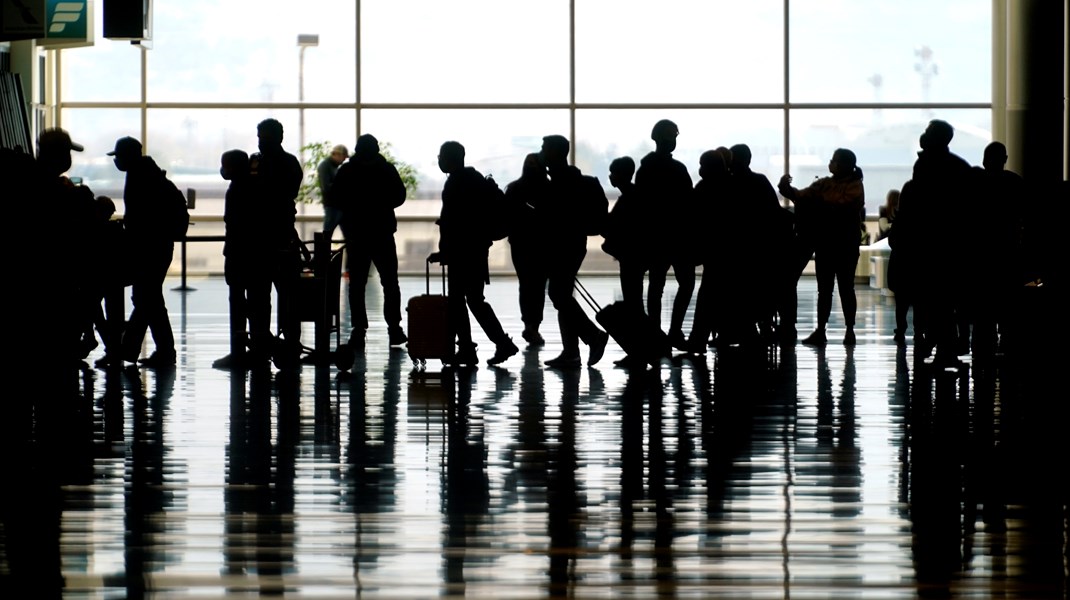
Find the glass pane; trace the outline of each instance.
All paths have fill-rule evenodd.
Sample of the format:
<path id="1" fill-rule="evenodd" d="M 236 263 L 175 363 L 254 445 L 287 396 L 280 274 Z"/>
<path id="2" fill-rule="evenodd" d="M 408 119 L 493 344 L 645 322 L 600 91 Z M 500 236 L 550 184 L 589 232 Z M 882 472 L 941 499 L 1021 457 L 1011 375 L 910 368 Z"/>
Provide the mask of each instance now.
<path id="1" fill-rule="evenodd" d="M 72 152 L 72 165 L 69 176 L 82 178 L 84 184 L 90 187 L 96 195 L 110 196 L 117 204 L 118 212 L 122 213 L 122 200 L 125 175 L 115 168 L 112 157 L 106 155 L 114 148 L 115 140 L 124 136 L 140 137 L 140 122 L 139 111 L 135 109 L 63 109 L 60 114 L 62 127 L 70 132 L 73 140 L 86 148 L 83 152 Z"/>
<path id="2" fill-rule="evenodd" d="M 829 2 L 825 0 L 793 0 L 790 4 L 790 93 L 793 102 L 989 102 L 991 98 L 992 13 L 991 0 L 964 0 L 953 2 L 935 2 L 931 0 L 899 0 L 895 2 Z"/>
<path id="3" fill-rule="evenodd" d="M 568 2 L 564 0 L 542 0 L 538 2 L 502 2 L 498 0 L 468 0 L 464 2 L 443 2 L 436 0 L 369 0 L 361 4 L 363 102 L 481 102 L 568 102 L 569 60 Z"/>
<path id="4" fill-rule="evenodd" d="M 783 0 L 752 0 L 745 2 L 710 0 L 699 2 L 688 0 L 585 0 L 576 4 L 576 95 L 579 102 L 678 102 L 781 102 L 783 98 Z"/>
<path id="5" fill-rule="evenodd" d="M 154 0 L 154 47 L 148 54 L 148 96 L 154 101 L 223 102 L 293 102 L 298 100 L 303 61 L 304 99 L 310 102 L 355 102 L 355 3 L 326 0 L 306 0 L 302 2 L 275 0 L 219 2 L 215 0 Z M 298 34 L 318 34 L 318 46 L 298 47 Z"/>
<path id="6" fill-rule="evenodd" d="M 880 111 L 866 110 L 795 110 L 791 112 L 790 137 L 791 152 L 789 169 L 797 187 L 804 187 L 815 178 L 829 175 L 827 165 L 835 149 L 842 147 L 854 151 L 864 175 L 867 213 L 876 215 L 889 189 L 898 189 L 910 178 L 918 147 L 918 139 L 930 120 L 936 118 L 948 121 L 956 130 L 950 149 L 971 164 L 980 164 L 984 148 L 991 140 L 991 110 L 926 111 L 922 110 L 884 110 Z"/>
<path id="7" fill-rule="evenodd" d="M 107 102 L 140 102 L 140 63 L 142 50 L 126 41 L 108 40 L 102 35 L 103 11 L 103 1 L 93 3 L 95 23 L 95 46 L 61 50 L 60 102 Z"/>
<path id="8" fill-rule="evenodd" d="M 661 119 L 669 119 L 677 123 L 680 133 L 673 156 L 687 166 L 693 180 L 698 181 L 699 158 L 703 152 L 717 147 L 745 143 L 750 147 L 753 155 L 752 170 L 767 174 L 775 184 L 774 176 L 779 179 L 783 152 L 783 111 L 762 109 L 742 110 L 586 110 L 576 111 L 576 163 L 585 173 L 598 176 L 610 197 L 615 199 L 617 192 L 608 186 L 608 170 L 610 162 L 617 157 L 631 156 L 638 166 L 643 157 L 655 148 L 650 136 L 653 125 Z"/>
<path id="9" fill-rule="evenodd" d="M 502 186 L 519 177 L 525 155 L 540 150 L 543 136 L 557 133 L 568 136 L 568 112 L 564 110 L 414 110 L 365 110 L 362 115 L 362 130 L 373 135 L 383 144 L 389 142 L 394 156 L 416 168 L 419 180 L 418 199 L 439 199 L 445 176 L 438 167 L 437 158 L 441 143 L 450 140 L 459 141 L 466 148 L 466 164 L 477 169 L 485 175 L 492 175 Z M 437 214 L 437 203 L 430 214 Z"/>
<path id="10" fill-rule="evenodd" d="M 296 129 L 298 120 L 297 110 L 227 109 L 156 109 L 148 111 L 148 138 L 145 149 L 170 176 L 181 189 L 197 188 L 197 203 L 194 215 L 223 215 L 223 199 L 227 183 L 219 176 L 219 156 L 228 149 L 241 149 L 251 154 L 257 151 L 256 125 L 269 116 L 278 119 L 284 126 L 284 148 L 294 155 L 298 154 Z"/>

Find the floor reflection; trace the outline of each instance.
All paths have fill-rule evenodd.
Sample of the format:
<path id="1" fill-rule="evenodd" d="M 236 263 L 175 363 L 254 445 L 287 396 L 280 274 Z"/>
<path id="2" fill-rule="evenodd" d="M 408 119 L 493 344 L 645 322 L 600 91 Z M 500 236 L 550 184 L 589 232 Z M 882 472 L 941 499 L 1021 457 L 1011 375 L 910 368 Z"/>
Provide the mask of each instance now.
<path id="1" fill-rule="evenodd" d="M 350 373 L 309 365 L 296 372 L 212 370 L 210 361 L 226 352 L 224 285 L 209 279 L 184 298 L 178 370 L 65 373 L 46 364 L 8 370 L 13 387 L 4 414 L 0 594 L 6 598 L 124 598 L 205 596 L 368 597 L 995 597 L 1066 598 L 1067 588 L 1067 406 L 1059 391 L 1059 355 L 1044 345 L 1042 310 L 1022 315 L 1038 326 L 1008 354 L 967 358 L 953 369 L 937 368 L 892 340 L 893 302 L 870 289 L 859 288 L 858 345 L 747 350 L 728 348 L 638 371 L 611 366 L 622 354 L 612 344 L 598 367 L 559 372 L 541 365 L 559 346 L 526 349 L 500 367 L 462 370 L 415 369 L 403 349 L 388 349 L 385 331 L 372 330 Z M 487 293 L 508 330 L 521 328 L 510 280 L 496 280 Z M 588 285 L 599 298 L 612 298 L 616 281 L 606 277 Z M 814 306 L 800 306 L 800 330 L 810 327 Z M 421 278 L 402 282 L 409 296 L 423 291 Z M 814 298 L 813 282 L 804 281 L 800 298 Z"/>

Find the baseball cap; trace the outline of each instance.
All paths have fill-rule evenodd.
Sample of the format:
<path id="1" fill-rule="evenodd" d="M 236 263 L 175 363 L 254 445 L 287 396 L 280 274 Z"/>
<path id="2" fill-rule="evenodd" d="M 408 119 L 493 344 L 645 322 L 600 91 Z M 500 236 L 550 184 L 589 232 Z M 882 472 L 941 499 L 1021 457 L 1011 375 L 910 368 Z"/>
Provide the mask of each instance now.
<path id="1" fill-rule="evenodd" d="M 142 154 L 142 145 L 137 139 L 127 136 L 126 137 L 122 137 L 117 140 L 113 151 L 107 153 L 108 156 L 123 155 L 123 156 L 140 155 Z"/>
<path id="2" fill-rule="evenodd" d="M 84 151 L 84 146 L 73 141 L 68 132 L 60 128 L 50 128 L 42 131 L 38 138 L 38 149 L 39 153 L 42 149 L 70 151 L 71 150 L 80 152 Z"/>

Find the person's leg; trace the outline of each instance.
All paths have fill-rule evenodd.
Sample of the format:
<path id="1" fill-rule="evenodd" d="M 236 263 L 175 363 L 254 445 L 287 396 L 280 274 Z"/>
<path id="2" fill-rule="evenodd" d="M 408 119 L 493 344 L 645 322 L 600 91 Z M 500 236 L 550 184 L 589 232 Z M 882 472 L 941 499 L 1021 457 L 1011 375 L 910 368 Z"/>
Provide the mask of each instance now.
<path id="1" fill-rule="evenodd" d="M 689 264 L 681 261 L 673 266 L 674 274 L 678 286 L 678 290 L 673 303 L 669 333 L 670 340 L 675 347 L 682 350 L 686 347 L 685 337 L 682 331 L 683 323 L 695 289 L 696 277 L 696 269 L 694 264 Z"/>
<path id="2" fill-rule="evenodd" d="M 831 256 L 826 257 L 827 252 L 819 252 L 816 257 L 815 272 L 818 288 L 817 315 L 818 319 L 815 331 L 802 341 L 806 344 L 820 344 L 826 341 L 826 329 L 831 313 L 832 295 L 835 282 L 836 271 Z"/>
<path id="3" fill-rule="evenodd" d="M 158 356 L 162 362 L 173 362 L 176 355 L 175 341 L 164 297 L 163 289 L 168 271 L 173 257 L 173 248 L 169 248 L 167 252 L 159 254 L 154 264 L 154 284 L 151 290 L 151 309 L 148 324 L 155 347 L 154 355 Z"/>
<path id="4" fill-rule="evenodd" d="M 372 250 L 372 260 L 378 272 L 384 296 L 383 303 L 384 319 L 388 326 L 389 341 L 390 345 L 404 344 L 407 340 L 401 325 L 402 318 L 401 311 L 401 296 L 398 269 L 399 270 L 395 238 L 391 235 L 377 241 Z"/>
<path id="5" fill-rule="evenodd" d="M 348 278 L 348 297 L 353 328 L 348 343 L 363 346 L 368 325 L 365 297 L 366 291 L 366 286 L 372 262 L 371 254 L 364 242 L 355 242 L 356 238 L 347 235 L 346 257 L 347 261 L 346 267 Z"/>
<path id="6" fill-rule="evenodd" d="M 837 256 L 836 283 L 839 293 L 846 329 L 844 343 L 849 345 L 855 342 L 854 328 L 857 309 L 857 301 L 854 284 L 854 278 L 860 253 L 855 249 L 847 249 Z"/>
<path id="7" fill-rule="evenodd" d="M 647 289 L 647 295 L 646 302 L 647 312 L 651 319 L 660 327 L 661 325 L 661 313 L 662 299 L 669 267 L 669 262 L 658 260 L 652 262 L 649 267 L 648 274 L 649 283 Z"/>
<path id="8" fill-rule="evenodd" d="M 542 319 L 541 311 L 536 312 L 536 303 L 535 298 L 537 293 L 545 294 L 545 290 L 539 290 L 535 288 L 538 279 L 535 275 L 533 261 L 528 255 L 527 251 L 520 244 L 511 244 L 510 249 L 511 257 L 518 282 L 518 302 L 522 321 L 525 327 L 525 332 L 532 330 L 537 331 Z"/>

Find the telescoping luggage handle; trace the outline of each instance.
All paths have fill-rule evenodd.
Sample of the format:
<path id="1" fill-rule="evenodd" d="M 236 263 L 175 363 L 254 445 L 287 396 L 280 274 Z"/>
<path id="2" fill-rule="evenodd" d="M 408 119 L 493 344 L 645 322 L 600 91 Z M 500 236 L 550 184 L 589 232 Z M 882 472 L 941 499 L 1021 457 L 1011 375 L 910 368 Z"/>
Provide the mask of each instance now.
<path id="1" fill-rule="evenodd" d="M 429 255 L 425 261 L 426 271 L 425 281 L 426 289 L 426 294 L 430 296 L 430 267 L 431 261 Z M 446 265 L 440 262 L 443 295 L 446 295 Z"/>
<path id="2" fill-rule="evenodd" d="M 580 292 L 580 296 L 592 309 L 596 314 L 601 311 L 601 307 L 594 298 L 592 294 L 586 289 L 577 277 L 574 280 L 574 287 Z"/>

